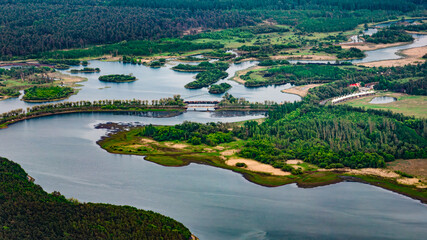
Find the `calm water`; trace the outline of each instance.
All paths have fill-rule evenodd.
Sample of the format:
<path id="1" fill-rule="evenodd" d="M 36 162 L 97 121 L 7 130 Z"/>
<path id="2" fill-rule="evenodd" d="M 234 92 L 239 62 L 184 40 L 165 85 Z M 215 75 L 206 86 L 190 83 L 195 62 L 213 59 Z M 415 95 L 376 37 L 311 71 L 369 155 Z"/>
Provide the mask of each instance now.
<path id="1" fill-rule="evenodd" d="M 427 233 L 427 207 L 419 202 L 398 194 L 365 184 L 346 182 L 333 185 L 309 189 L 301 189 L 293 185 L 271 188 L 262 187 L 246 181 L 241 175 L 227 170 L 196 164 L 178 168 L 161 166 L 145 161 L 142 157 L 110 154 L 98 147 L 95 143 L 106 131 L 93 128 L 97 123 L 110 121 L 119 122 L 134 122 L 164 124 L 175 124 L 187 120 L 203 122 L 214 121 L 238 121 L 258 116 L 223 118 L 212 113 L 190 112 L 171 118 L 148 118 L 122 115 L 102 114 L 75 114 L 47 117 L 20 122 L 0 131 L 0 154 L 18 163 L 48 192 L 58 190 L 67 197 L 74 197 L 81 201 L 102 202 L 123 205 L 130 205 L 159 212 L 183 222 L 195 234 L 203 240 L 262 239 L 422 239 Z"/>
<path id="2" fill-rule="evenodd" d="M 381 104 L 390 103 L 396 101 L 397 99 L 393 97 L 381 96 L 383 97 L 376 97 L 372 99 L 369 103 L 374 104 Z"/>
<path id="3" fill-rule="evenodd" d="M 137 99 L 150 100 L 168 97 L 179 94 L 186 100 L 220 100 L 223 94 L 209 94 L 207 88 L 199 89 L 189 89 L 183 88 L 186 84 L 194 80 L 195 73 L 177 72 L 170 69 L 176 63 L 168 64 L 167 67 L 157 68 L 152 68 L 141 65 L 124 64 L 117 62 L 90 61 L 89 67 L 102 69 L 100 73 L 89 73 L 72 74 L 84 77 L 89 80 L 81 83 L 83 85 L 77 95 L 74 95 L 64 101 L 70 101 L 114 99 Z M 266 100 L 278 102 L 292 101 L 300 101 L 301 97 L 291 94 L 280 92 L 284 89 L 291 88 L 290 84 L 257 88 L 247 88 L 237 82 L 229 80 L 222 80 L 218 83 L 226 82 L 233 86 L 228 92 L 236 97 L 243 98 L 252 102 L 263 102 Z M 99 81 L 97 77 L 108 74 L 132 74 L 137 77 L 137 81 L 129 83 L 108 83 Z M 31 107 L 37 103 L 26 103 L 16 98 L 0 101 L 0 112 L 6 112 L 14 109 Z M 255 60 L 238 64 L 234 64 L 227 70 L 229 77 L 233 77 L 236 71 L 248 68 L 257 64 Z M 82 67 L 75 67 L 79 69 Z"/>

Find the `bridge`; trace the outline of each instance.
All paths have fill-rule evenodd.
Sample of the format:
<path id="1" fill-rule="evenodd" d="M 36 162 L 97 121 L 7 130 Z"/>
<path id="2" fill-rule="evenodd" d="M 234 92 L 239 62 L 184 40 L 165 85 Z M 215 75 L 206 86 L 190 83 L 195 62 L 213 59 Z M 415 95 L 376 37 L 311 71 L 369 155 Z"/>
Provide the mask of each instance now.
<path id="1" fill-rule="evenodd" d="M 202 100 L 198 101 L 184 101 L 185 104 L 198 104 L 196 105 L 203 104 L 217 104 L 221 102 L 216 100 L 213 101 L 205 100 Z"/>

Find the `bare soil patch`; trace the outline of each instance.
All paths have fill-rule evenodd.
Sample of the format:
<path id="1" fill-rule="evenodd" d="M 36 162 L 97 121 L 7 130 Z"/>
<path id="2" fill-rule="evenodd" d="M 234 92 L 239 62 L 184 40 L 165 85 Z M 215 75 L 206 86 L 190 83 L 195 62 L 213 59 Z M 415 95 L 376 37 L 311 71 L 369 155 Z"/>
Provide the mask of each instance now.
<path id="1" fill-rule="evenodd" d="M 284 176 L 291 175 L 291 173 L 282 171 L 282 170 L 275 168 L 270 165 L 264 164 L 257 161 L 248 159 L 241 158 L 237 158 L 235 159 L 231 159 L 226 161 L 225 163 L 230 166 L 235 166 L 237 162 L 238 163 L 244 163 L 248 166 L 245 169 L 252 171 L 259 172 L 268 173 L 274 175 L 280 176 Z"/>
<path id="2" fill-rule="evenodd" d="M 385 44 L 377 44 L 365 42 L 362 43 L 346 44 L 339 45 L 344 49 L 357 48 L 363 51 L 375 50 L 385 48 L 409 44 L 408 42 L 401 42 Z"/>
<path id="3" fill-rule="evenodd" d="M 287 93 L 299 95 L 299 96 L 304 97 L 308 94 L 309 89 L 322 85 L 323 84 L 311 84 L 307 85 L 295 86 L 294 87 L 287 89 L 282 90 L 282 92 Z"/>
<path id="4" fill-rule="evenodd" d="M 388 164 L 387 168 L 394 171 L 400 171 L 411 175 L 416 176 L 425 181 L 427 181 L 427 159 L 411 159 L 407 160 L 397 160 L 392 162 Z"/>

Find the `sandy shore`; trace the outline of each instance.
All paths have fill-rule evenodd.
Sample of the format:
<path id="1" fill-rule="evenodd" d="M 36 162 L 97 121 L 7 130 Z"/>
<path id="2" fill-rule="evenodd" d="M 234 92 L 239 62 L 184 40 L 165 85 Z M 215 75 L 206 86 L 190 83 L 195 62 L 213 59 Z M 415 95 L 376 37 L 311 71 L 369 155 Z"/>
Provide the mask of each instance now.
<path id="1" fill-rule="evenodd" d="M 339 169 L 318 169 L 318 171 L 342 171 L 346 173 L 358 175 L 368 175 L 385 178 L 391 179 L 395 179 L 398 183 L 408 185 L 414 186 L 418 188 L 427 188 L 427 184 L 420 182 L 420 179 L 415 177 L 411 178 L 403 177 L 393 171 L 388 169 L 376 168 L 366 168 L 358 169 L 343 168 Z"/>
<path id="2" fill-rule="evenodd" d="M 345 44 L 339 45 L 344 49 L 357 48 L 363 51 L 375 50 L 385 48 L 398 46 L 408 44 L 410 44 L 410 42 L 401 42 L 386 44 L 378 44 L 370 43 L 362 42 L 364 43 Z"/>
<path id="3" fill-rule="evenodd" d="M 283 176 L 291 175 L 291 173 L 282 171 L 282 170 L 275 168 L 270 165 L 261 163 L 257 161 L 249 159 L 239 158 L 235 158 L 233 159 L 227 160 L 225 163 L 230 166 L 235 166 L 237 162 L 238 163 L 244 163 L 248 166 L 245 169 L 256 172 L 260 172 L 272 174 L 272 175 Z"/>
<path id="4" fill-rule="evenodd" d="M 425 60 L 421 58 L 426 54 L 427 54 L 427 46 L 423 46 L 425 47 L 419 47 L 415 48 L 407 49 L 401 52 L 400 52 L 404 57 L 404 58 L 393 60 L 388 60 L 373 62 L 364 63 L 358 64 L 363 66 L 372 67 L 381 67 L 379 66 L 385 67 L 402 66 L 410 64 L 414 64 L 423 63 Z"/>
<path id="5" fill-rule="evenodd" d="M 338 59 L 334 56 L 326 55 L 279 55 L 277 56 L 271 56 L 271 59 L 276 60 L 326 60 L 336 60 Z"/>
<path id="6" fill-rule="evenodd" d="M 308 94 L 309 89 L 322 85 L 323 84 L 311 84 L 307 85 L 295 86 L 294 87 L 287 89 L 282 90 L 282 92 L 287 93 L 299 95 L 299 96 L 304 97 Z"/>

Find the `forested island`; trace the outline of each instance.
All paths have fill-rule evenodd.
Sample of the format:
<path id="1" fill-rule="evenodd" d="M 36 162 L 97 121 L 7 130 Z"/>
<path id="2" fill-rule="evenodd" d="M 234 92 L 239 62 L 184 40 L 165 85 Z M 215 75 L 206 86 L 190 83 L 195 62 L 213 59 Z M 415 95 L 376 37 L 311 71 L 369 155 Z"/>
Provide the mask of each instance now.
<path id="1" fill-rule="evenodd" d="M 71 95 L 76 92 L 73 88 L 69 87 L 52 86 L 48 87 L 39 87 L 35 86 L 25 90 L 23 98 L 24 101 L 31 102 L 57 101 L 60 100 L 68 98 Z"/>
<path id="2" fill-rule="evenodd" d="M 222 84 L 217 84 L 211 85 L 209 89 L 209 93 L 216 94 L 220 94 L 224 93 L 229 90 L 232 86 L 230 84 L 226 83 L 220 83 Z"/>
<path id="3" fill-rule="evenodd" d="M 107 75 L 101 76 L 98 78 L 100 81 L 107 82 L 113 82 L 117 83 L 128 82 L 132 82 L 137 80 L 136 77 L 132 76 L 133 75 L 117 74 L 113 74 L 111 75 Z"/>
<path id="4" fill-rule="evenodd" d="M 69 72 L 74 73 L 96 73 L 100 72 L 100 69 L 98 68 L 88 68 L 86 67 L 82 69 L 73 69 Z"/>

